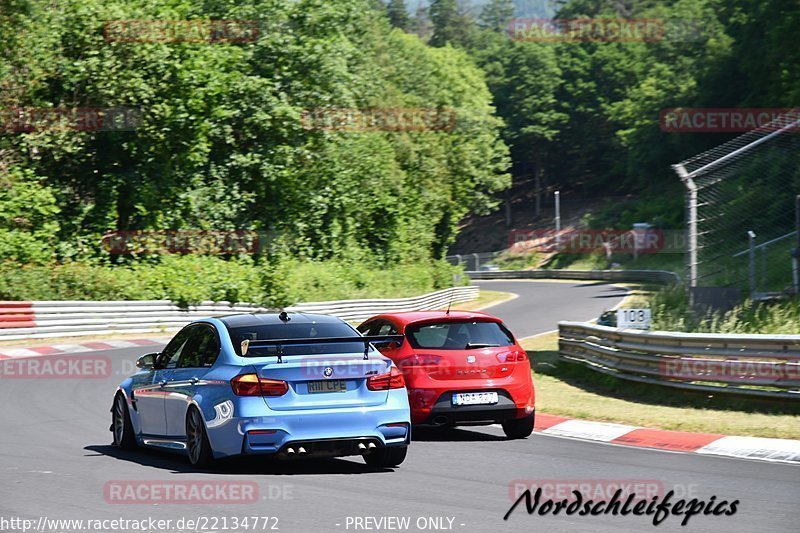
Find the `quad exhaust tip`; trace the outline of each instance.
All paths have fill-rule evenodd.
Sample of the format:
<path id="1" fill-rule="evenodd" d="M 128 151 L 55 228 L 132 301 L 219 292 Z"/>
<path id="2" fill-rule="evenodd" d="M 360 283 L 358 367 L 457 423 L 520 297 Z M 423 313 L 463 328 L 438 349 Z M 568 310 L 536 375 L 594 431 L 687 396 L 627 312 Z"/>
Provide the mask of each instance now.
<path id="1" fill-rule="evenodd" d="M 295 452 L 294 448 L 290 447 L 287 450 L 287 454 L 290 455 L 294 454 Z"/>
<path id="2" fill-rule="evenodd" d="M 365 445 L 362 441 L 362 443 L 358 443 L 357 447 L 360 453 L 364 454 L 371 450 L 375 449 L 377 447 L 375 443 L 371 442 Z"/>
<path id="3" fill-rule="evenodd" d="M 298 450 L 298 453 L 302 455 L 307 453 L 306 449 L 304 447 L 300 447 Z"/>

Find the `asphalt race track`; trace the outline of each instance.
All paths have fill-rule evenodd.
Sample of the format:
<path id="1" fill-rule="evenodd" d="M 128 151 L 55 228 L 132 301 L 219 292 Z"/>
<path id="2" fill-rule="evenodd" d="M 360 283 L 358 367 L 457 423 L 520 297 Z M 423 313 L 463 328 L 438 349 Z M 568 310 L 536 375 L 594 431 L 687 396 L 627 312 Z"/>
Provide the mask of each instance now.
<path id="1" fill-rule="evenodd" d="M 476 283 L 483 289 L 518 294 L 517 298 L 500 305 L 492 307 L 486 311 L 501 317 L 518 338 L 522 338 L 556 329 L 558 322 L 563 320 L 584 321 L 597 319 L 603 311 L 611 309 L 621 302 L 627 291 L 626 288 L 602 282 L 575 282 L 569 281 L 559 282 L 490 280 L 483 280 Z"/>
<path id="2" fill-rule="evenodd" d="M 452 531 L 489 533 L 507 531 L 727 531 L 799 531 L 797 514 L 800 497 L 800 470 L 797 466 L 628 448 L 539 435 L 520 441 L 506 441 L 498 427 L 448 431 L 418 430 L 406 462 L 396 470 L 371 472 L 359 458 L 309 462 L 274 462 L 254 459 L 221 462 L 210 473 L 193 472 L 185 459 L 158 452 L 120 452 L 111 446 L 109 408 L 116 383 L 132 371 L 132 361 L 143 349 L 125 349 L 104 352 L 112 361 L 112 376 L 98 379 L 0 379 L 0 451 L 0 518 L 4 518 L 51 519 L 171 519 L 209 517 L 277 516 L 277 530 L 285 532 L 389 531 L 385 529 L 354 529 L 352 517 L 411 516 L 409 531 L 417 531 L 417 518 L 453 517 Z M 508 486 L 516 480 L 625 481 L 655 482 L 676 490 L 677 497 L 741 501 L 736 516 L 694 516 L 686 527 L 680 527 L 681 518 L 670 516 L 655 529 L 649 516 L 528 516 L 521 505 L 505 523 L 502 518 L 512 503 Z M 623 291 L 606 284 L 503 282 L 480 282 L 482 287 L 519 293 L 520 298 L 492 308 L 521 337 L 553 329 L 559 319 L 586 320 L 617 304 Z M 259 501 L 248 504 L 170 504 L 154 505 L 107 503 L 103 489 L 109 481 L 252 481 L 258 485 Z"/>

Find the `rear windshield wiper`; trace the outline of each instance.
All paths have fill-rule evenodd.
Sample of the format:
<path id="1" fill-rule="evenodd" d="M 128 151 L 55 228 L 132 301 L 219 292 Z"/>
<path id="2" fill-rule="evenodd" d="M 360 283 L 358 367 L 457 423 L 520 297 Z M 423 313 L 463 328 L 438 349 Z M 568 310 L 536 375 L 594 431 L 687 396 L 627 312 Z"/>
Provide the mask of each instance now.
<path id="1" fill-rule="evenodd" d="M 499 344 L 477 343 L 468 343 L 465 348 L 466 349 L 476 349 L 492 347 L 497 347 L 501 346 Z"/>

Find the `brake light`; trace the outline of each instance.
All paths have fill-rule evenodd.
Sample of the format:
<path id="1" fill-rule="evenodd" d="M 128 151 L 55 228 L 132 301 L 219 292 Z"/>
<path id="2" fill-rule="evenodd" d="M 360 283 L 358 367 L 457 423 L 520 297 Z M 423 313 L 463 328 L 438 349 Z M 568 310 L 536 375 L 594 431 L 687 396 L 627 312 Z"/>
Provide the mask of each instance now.
<path id="1" fill-rule="evenodd" d="M 370 377 L 367 380 L 367 388 L 372 391 L 380 391 L 392 389 L 396 389 L 405 387 L 405 382 L 402 374 L 398 369 L 393 367 L 389 373 L 379 375 Z"/>
<path id="2" fill-rule="evenodd" d="M 238 396 L 272 396 L 270 397 L 282 396 L 288 392 L 288 384 L 286 381 L 261 378 L 255 374 L 244 374 L 234 377 L 231 381 L 231 385 L 234 393 Z"/>
<path id="3" fill-rule="evenodd" d="M 497 354 L 497 358 L 500 363 L 513 362 L 521 362 L 527 360 L 527 354 L 523 351 L 514 351 L 510 352 L 503 352 Z"/>

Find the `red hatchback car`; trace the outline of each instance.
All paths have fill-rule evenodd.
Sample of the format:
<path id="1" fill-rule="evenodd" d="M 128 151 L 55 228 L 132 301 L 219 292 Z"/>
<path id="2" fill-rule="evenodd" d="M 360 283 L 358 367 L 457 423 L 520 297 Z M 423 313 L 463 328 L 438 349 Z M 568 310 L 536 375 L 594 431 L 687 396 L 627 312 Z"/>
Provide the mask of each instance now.
<path id="1" fill-rule="evenodd" d="M 531 434 L 534 424 L 534 391 L 530 364 L 527 355 L 500 319 L 485 313 L 456 311 L 420 311 L 377 315 L 363 322 L 357 329 L 365 335 L 403 334 L 406 340 L 400 347 L 395 343 L 378 347 L 382 354 L 391 358 L 402 372 L 408 389 L 412 423 L 441 426 L 501 424 L 507 436 L 511 438 L 525 438 Z"/>

